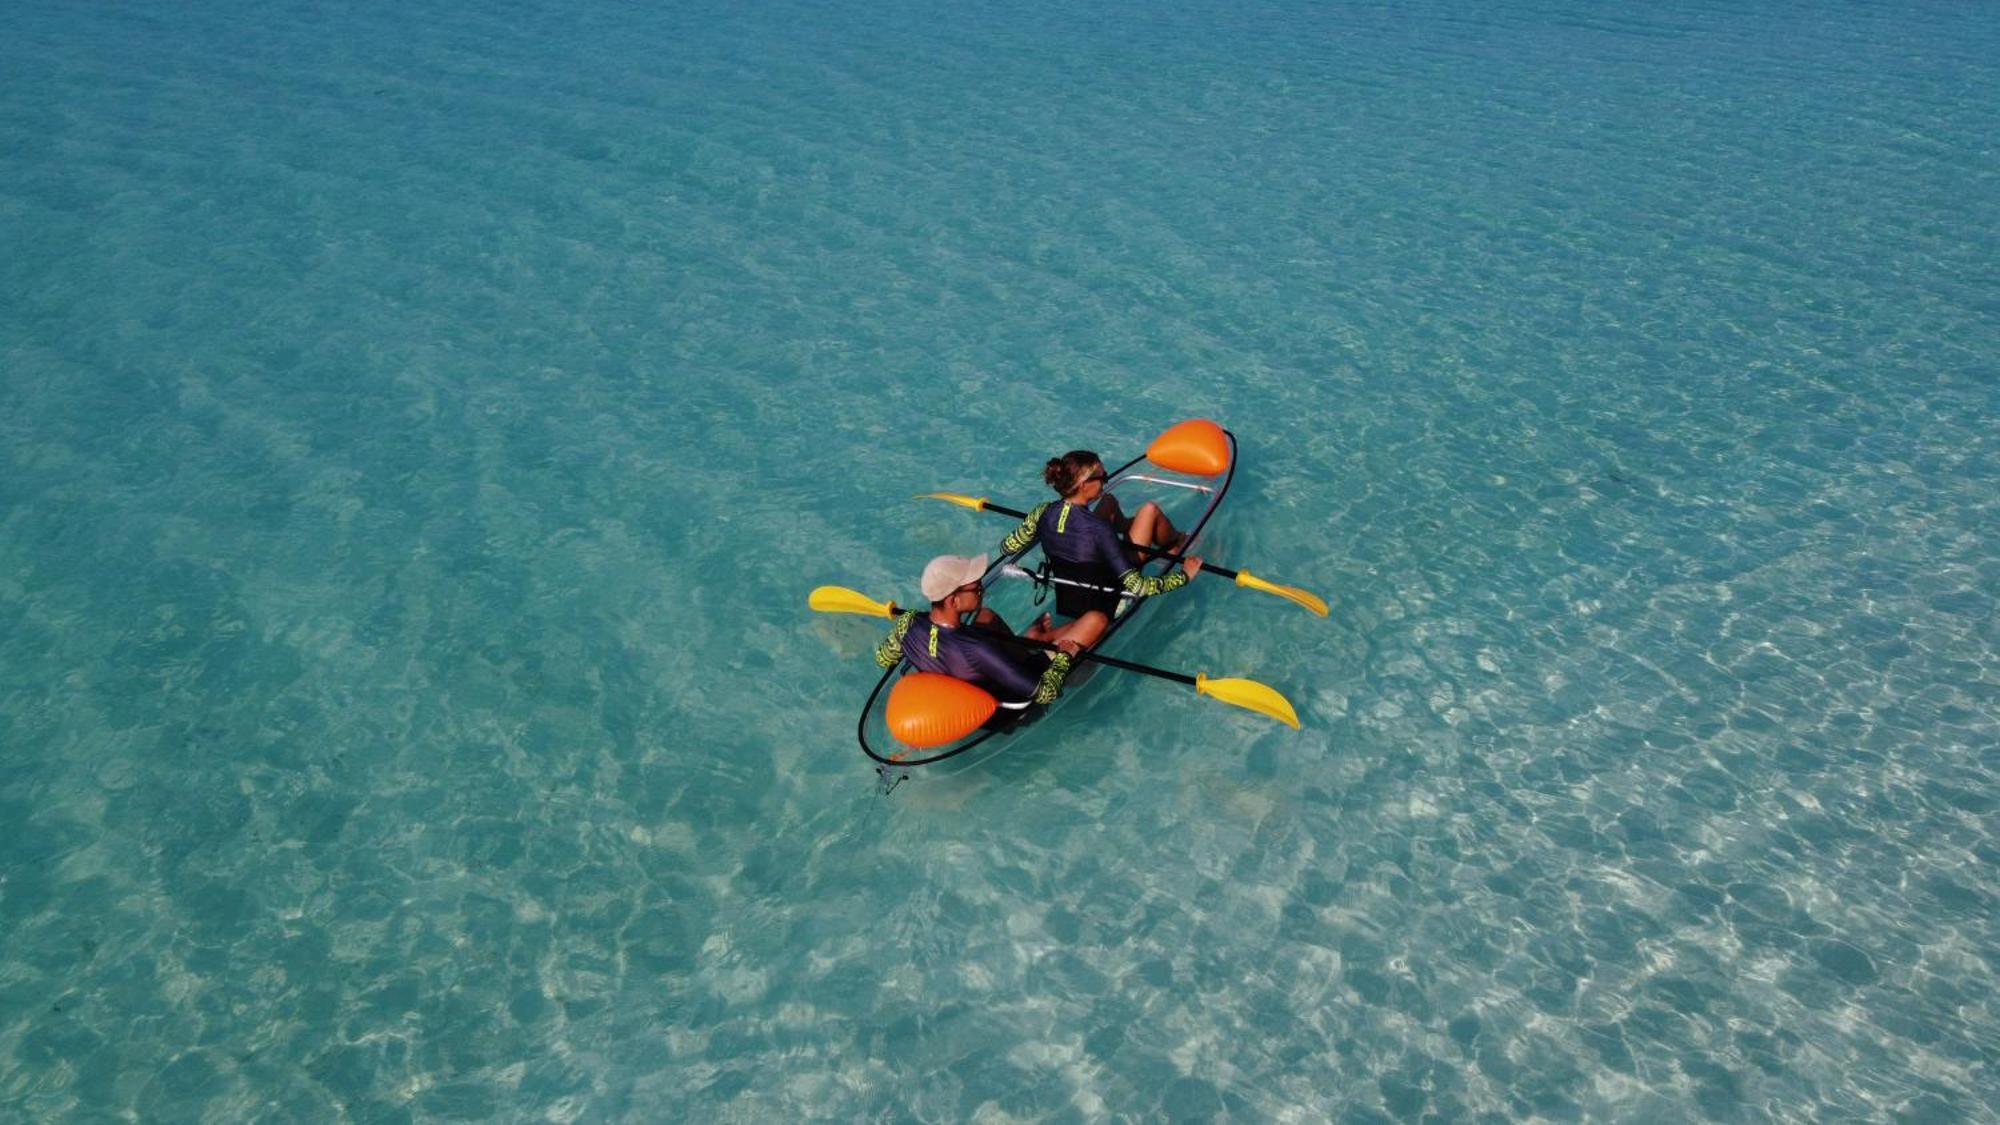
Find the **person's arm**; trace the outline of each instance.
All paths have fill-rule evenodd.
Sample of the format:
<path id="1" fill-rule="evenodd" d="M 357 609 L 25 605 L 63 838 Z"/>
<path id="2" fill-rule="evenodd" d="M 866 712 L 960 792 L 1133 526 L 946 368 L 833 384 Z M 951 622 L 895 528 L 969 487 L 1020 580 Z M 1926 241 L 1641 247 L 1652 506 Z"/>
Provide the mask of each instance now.
<path id="1" fill-rule="evenodd" d="M 885 670 L 894 668 L 902 658 L 902 644 L 915 616 L 914 610 L 898 615 L 890 633 L 878 646 L 874 655 L 876 663 Z"/>
<path id="2" fill-rule="evenodd" d="M 1132 521 L 1124 515 L 1121 504 L 1114 493 L 1104 492 L 1091 507 L 1091 511 L 1112 525 L 1121 536 L 1126 533 Z"/>
<path id="3" fill-rule="evenodd" d="M 1035 703 L 1046 705 L 1053 702 L 1058 696 L 1072 663 L 1072 657 L 1067 653 L 1059 652 L 1053 654 L 1049 665 L 1038 682 L 1034 698 Z"/>
<path id="4" fill-rule="evenodd" d="M 1187 584 L 1190 576 L 1179 567 L 1163 576 L 1148 576 L 1133 564 L 1114 527 L 1102 518 L 1092 518 L 1083 532 L 1089 536 L 1089 551 L 1107 572 L 1119 574 L 1120 585 L 1127 592 L 1140 597 L 1146 597 L 1175 590 Z"/>
<path id="5" fill-rule="evenodd" d="M 1147 576 L 1137 568 L 1126 569 L 1120 578 L 1121 585 L 1126 591 L 1141 597 L 1146 597 L 1178 589 L 1188 583 L 1189 577 L 1184 569 L 1177 568 L 1162 576 Z"/>
<path id="6" fill-rule="evenodd" d="M 1038 658 L 1031 655 L 1014 653 L 997 647 L 981 647 L 969 655 L 983 680 L 999 689 L 995 694 L 1010 702 L 1032 701 L 1041 704 L 1052 702 L 1058 694 L 1071 663 L 1071 657 L 1065 653 L 1054 653 L 1050 662 L 1038 675 L 1031 670 L 1038 662 Z"/>
<path id="7" fill-rule="evenodd" d="M 1039 518 L 1049 505 L 1045 502 L 1031 509 L 1019 526 L 1002 540 L 1002 550 L 1003 554 L 1014 554 L 1024 550 L 1036 541 Z"/>

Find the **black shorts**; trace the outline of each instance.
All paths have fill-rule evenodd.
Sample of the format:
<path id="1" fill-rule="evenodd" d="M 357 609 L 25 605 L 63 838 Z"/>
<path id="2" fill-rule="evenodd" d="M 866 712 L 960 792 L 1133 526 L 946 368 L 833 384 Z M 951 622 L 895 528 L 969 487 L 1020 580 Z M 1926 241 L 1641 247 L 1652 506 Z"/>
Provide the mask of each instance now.
<path id="1" fill-rule="evenodd" d="M 1120 594 L 1102 590 L 1090 589 L 1058 583 L 1054 585 L 1056 613 L 1073 620 L 1094 609 L 1104 613 L 1108 617 L 1115 617 L 1117 607 L 1122 599 Z"/>

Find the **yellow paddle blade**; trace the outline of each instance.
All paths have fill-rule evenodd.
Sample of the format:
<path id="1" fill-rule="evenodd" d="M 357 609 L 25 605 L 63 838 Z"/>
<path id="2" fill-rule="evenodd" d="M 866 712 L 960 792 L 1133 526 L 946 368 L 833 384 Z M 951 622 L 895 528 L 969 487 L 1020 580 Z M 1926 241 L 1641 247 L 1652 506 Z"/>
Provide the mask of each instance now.
<path id="1" fill-rule="evenodd" d="M 1301 588 L 1274 583 L 1239 570 L 1236 577 L 1237 585 L 1273 594 L 1291 601 L 1322 617 L 1328 616 L 1328 604 L 1320 597 Z"/>
<path id="2" fill-rule="evenodd" d="M 941 500 L 952 503 L 977 511 L 983 511 L 986 507 L 988 502 L 987 498 L 947 492 L 932 492 L 918 495 L 914 498 L 925 498 Z"/>
<path id="3" fill-rule="evenodd" d="M 1299 730 L 1300 724 L 1292 705 L 1278 692 L 1266 685 L 1252 680 L 1236 678 L 1211 678 L 1203 674 L 1197 674 L 1196 692 L 1223 702 L 1260 713 Z"/>
<path id="4" fill-rule="evenodd" d="M 812 590 L 809 596 L 809 605 L 813 610 L 832 613 L 848 613 L 892 618 L 898 611 L 892 602 L 879 602 L 851 589 L 835 586 L 821 586 Z"/>

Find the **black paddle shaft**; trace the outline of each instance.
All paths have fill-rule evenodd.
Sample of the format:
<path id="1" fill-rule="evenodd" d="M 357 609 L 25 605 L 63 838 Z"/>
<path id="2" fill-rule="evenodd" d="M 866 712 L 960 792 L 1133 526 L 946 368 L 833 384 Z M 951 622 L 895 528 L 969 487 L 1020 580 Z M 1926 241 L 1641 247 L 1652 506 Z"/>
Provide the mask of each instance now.
<path id="1" fill-rule="evenodd" d="M 1159 558 L 1164 558 L 1178 562 L 1184 557 L 1180 554 L 1159 548 L 1125 542 L 1127 546 L 1144 554 Z M 985 501 L 982 509 L 1004 516 L 1022 519 L 1027 518 L 1027 513 L 994 503 L 990 501 Z M 1201 571 L 1232 579 L 1239 577 L 1237 571 L 1204 560 Z"/>
<path id="2" fill-rule="evenodd" d="M 1103 655 L 1086 648 L 1077 652 L 1076 657 L 1193 686 L 1199 686 L 1196 677 Z M 1058 646 L 1048 642 L 1038 641 L 1019 635 L 975 628 L 977 632 L 1023 647 L 1052 651 L 1061 651 Z"/>

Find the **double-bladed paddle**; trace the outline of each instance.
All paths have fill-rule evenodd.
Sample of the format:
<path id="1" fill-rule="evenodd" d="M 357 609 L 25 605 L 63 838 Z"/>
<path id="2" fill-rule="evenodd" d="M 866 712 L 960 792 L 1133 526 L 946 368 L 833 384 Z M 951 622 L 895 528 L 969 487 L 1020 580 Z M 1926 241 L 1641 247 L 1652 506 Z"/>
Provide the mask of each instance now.
<path id="1" fill-rule="evenodd" d="M 1079 658 L 1192 686 L 1198 694 L 1259 713 L 1298 729 L 1300 724 L 1293 706 L 1275 689 L 1256 681 L 1238 678 L 1210 678 L 1204 672 L 1193 676 L 1109 657 L 1085 648 L 1076 654 Z M 810 592 L 809 605 L 813 610 L 832 613 L 848 613 L 892 618 L 901 611 L 893 602 L 878 601 L 851 589 L 835 586 L 821 586 Z M 1054 650 L 1056 646 L 1014 635 L 981 630 L 989 635 L 1024 646 Z"/>
<path id="2" fill-rule="evenodd" d="M 1217 575 L 1234 580 L 1236 585 L 1272 594 L 1289 600 L 1322 617 L 1329 615 L 1326 600 L 1302 588 L 1271 582 L 1248 573 L 1204 561 L 1200 573 Z M 1025 519 L 1027 513 L 994 503 L 986 498 L 947 492 L 931 492 L 916 497 L 941 500 L 979 511 L 985 511 L 1012 518 Z M 1127 544 L 1140 552 L 1158 557 L 1180 559 L 1181 555 L 1159 548 L 1134 544 Z"/>

